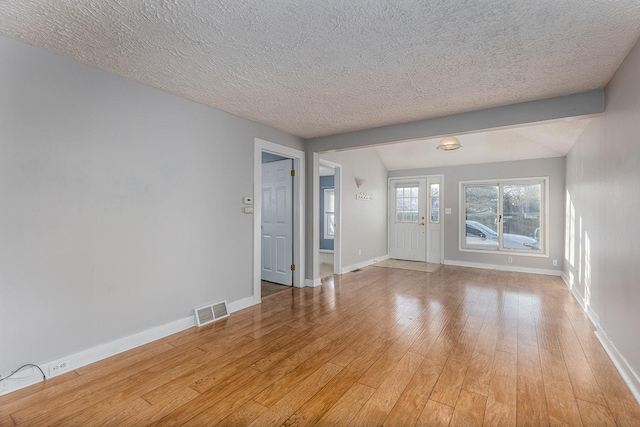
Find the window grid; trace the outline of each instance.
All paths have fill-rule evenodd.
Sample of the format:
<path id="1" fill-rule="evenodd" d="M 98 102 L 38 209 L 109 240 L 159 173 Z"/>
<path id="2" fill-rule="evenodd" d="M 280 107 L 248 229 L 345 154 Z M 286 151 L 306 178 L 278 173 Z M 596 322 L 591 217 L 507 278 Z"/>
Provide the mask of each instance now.
<path id="1" fill-rule="evenodd" d="M 413 185 L 409 186 L 396 187 L 396 223 L 418 223 L 419 195 L 419 186 Z"/>

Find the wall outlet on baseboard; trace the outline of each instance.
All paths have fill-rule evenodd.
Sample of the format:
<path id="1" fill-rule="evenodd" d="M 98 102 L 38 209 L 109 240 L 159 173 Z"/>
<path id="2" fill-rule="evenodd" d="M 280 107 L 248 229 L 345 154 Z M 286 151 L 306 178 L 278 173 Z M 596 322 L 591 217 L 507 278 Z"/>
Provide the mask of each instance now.
<path id="1" fill-rule="evenodd" d="M 512 257 L 508 257 L 508 263 L 512 263 L 513 262 L 513 258 Z"/>
<path id="2" fill-rule="evenodd" d="M 0 394 L 2 394 L 8 390 L 9 386 L 8 380 L 4 380 L 6 381 L 0 381 Z"/>
<path id="3" fill-rule="evenodd" d="M 49 374 L 51 376 L 56 375 L 60 373 L 69 369 L 70 365 L 69 361 L 67 360 L 50 365 Z"/>

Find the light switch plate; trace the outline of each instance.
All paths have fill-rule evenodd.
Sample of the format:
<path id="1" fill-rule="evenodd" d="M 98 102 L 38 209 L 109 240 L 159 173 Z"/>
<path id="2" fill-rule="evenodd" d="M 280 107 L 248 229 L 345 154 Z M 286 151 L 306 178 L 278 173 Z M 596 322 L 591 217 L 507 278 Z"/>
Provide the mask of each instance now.
<path id="1" fill-rule="evenodd" d="M 451 214 L 452 211 L 451 208 L 445 208 L 445 214 Z"/>
<path id="2" fill-rule="evenodd" d="M 243 209 L 243 213 L 248 214 L 253 214 L 254 212 L 254 208 L 252 207 L 244 207 Z"/>

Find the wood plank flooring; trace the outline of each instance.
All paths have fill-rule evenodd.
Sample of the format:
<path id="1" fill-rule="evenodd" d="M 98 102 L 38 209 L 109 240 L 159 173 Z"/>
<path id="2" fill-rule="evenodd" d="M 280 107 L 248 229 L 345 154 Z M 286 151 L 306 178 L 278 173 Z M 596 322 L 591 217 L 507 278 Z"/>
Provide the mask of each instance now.
<path id="1" fill-rule="evenodd" d="M 640 426 L 640 408 L 592 332 L 593 328 L 561 280 L 556 277 L 445 266 L 432 273 L 371 266 L 360 271 L 326 279 L 320 288 L 294 289 L 204 328 L 193 328 L 13 393 L 0 397 L 0 426 L 83 426 L 94 425 L 125 426 L 245 426 L 459 426 L 560 425 L 609 426 Z"/>

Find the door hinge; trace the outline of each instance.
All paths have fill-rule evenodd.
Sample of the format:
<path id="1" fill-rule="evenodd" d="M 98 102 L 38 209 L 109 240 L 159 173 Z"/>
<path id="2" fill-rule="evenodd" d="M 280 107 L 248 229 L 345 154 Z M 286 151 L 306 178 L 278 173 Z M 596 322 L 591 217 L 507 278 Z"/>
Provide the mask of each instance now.
<path id="1" fill-rule="evenodd" d="M 291 271 L 295 271 L 295 264 L 291 264 Z"/>
<path id="2" fill-rule="evenodd" d="M 291 170 L 291 176 L 294 177 L 296 176 L 295 170 Z"/>

